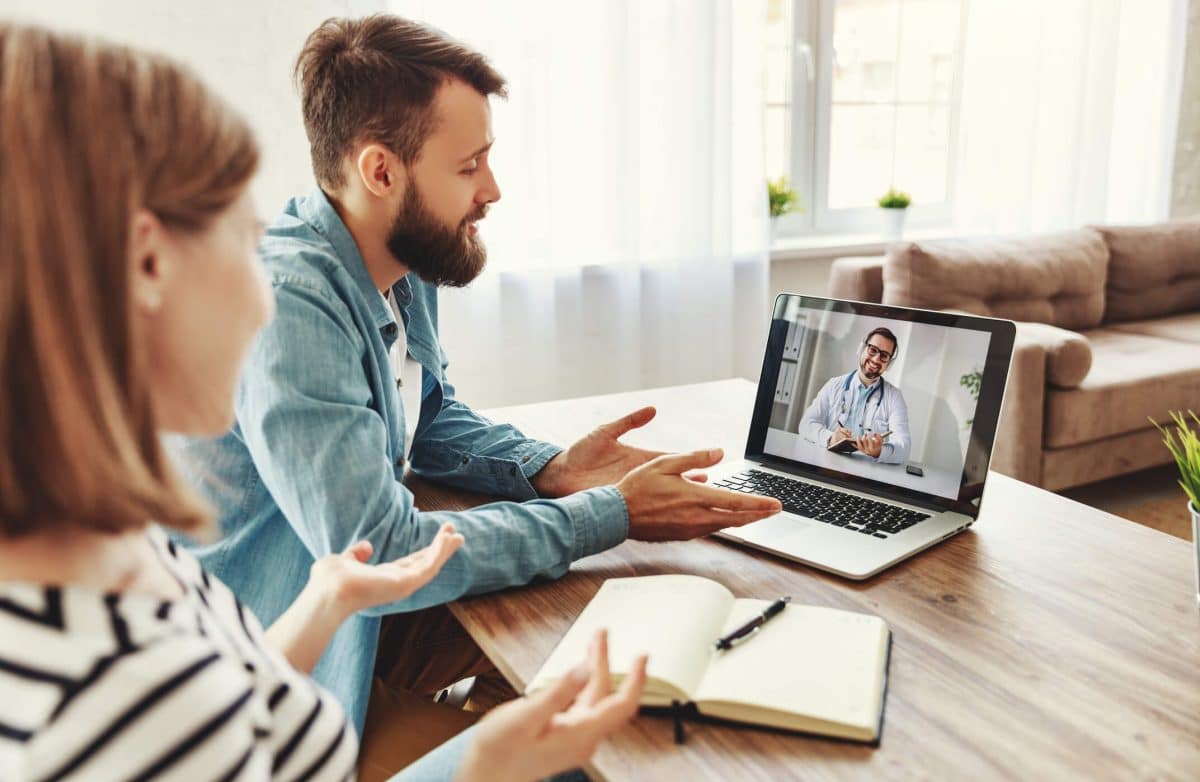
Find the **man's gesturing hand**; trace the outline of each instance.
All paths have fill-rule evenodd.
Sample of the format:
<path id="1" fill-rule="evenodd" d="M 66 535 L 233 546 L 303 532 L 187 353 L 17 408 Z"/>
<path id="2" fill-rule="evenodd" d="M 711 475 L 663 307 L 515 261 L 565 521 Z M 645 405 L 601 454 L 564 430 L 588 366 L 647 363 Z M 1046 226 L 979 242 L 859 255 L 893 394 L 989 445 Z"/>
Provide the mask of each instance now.
<path id="1" fill-rule="evenodd" d="M 682 540 L 703 536 L 727 527 L 740 526 L 781 512 L 781 503 L 775 499 L 715 488 L 686 479 L 683 473 L 713 466 L 721 461 L 724 453 L 719 449 L 688 453 L 660 456 L 633 470 L 616 485 L 626 501 L 630 518 L 629 538 L 647 541 Z"/>
<path id="2" fill-rule="evenodd" d="M 557 455 L 532 478 L 532 484 L 542 497 L 558 497 L 595 487 L 615 484 L 631 471 L 663 453 L 634 447 L 620 442 L 619 438 L 632 430 L 646 425 L 656 414 L 655 407 L 645 407 L 614 421 L 600 426 Z"/>

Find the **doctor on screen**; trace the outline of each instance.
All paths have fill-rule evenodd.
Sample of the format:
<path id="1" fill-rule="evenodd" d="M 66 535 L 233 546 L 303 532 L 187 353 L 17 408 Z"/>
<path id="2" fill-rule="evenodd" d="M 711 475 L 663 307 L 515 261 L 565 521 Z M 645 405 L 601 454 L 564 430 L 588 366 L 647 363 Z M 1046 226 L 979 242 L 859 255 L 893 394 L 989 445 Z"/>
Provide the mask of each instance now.
<path id="1" fill-rule="evenodd" d="M 834 376 L 822 388 L 804 414 L 800 427 L 802 435 L 809 441 L 826 448 L 847 440 L 853 441 L 859 452 L 880 463 L 901 464 L 907 460 L 911 449 L 907 407 L 899 388 L 883 379 L 883 374 L 894 361 L 899 349 L 898 339 L 888 328 L 879 327 L 871 331 L 861 345 L 858 355 L 858 368 L 845 375 Z"/>

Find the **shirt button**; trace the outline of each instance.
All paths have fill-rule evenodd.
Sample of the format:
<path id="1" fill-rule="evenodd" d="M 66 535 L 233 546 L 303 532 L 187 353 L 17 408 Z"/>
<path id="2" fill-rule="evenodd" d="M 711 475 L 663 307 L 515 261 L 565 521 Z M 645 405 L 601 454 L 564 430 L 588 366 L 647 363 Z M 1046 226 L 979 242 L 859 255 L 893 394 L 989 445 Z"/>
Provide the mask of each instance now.
<path id="1" fill-rule="evenodd" d="M 527 463 L 530 461 L 531 457 L 527 455 L 521 458 L 521 462 L 523 463 Z"/>
<path id="2" fill-rule="evenodd" d="M 517 472 L 517 468 L 513 467 L 511 468 L 510 469 L 510 476 L 516 476 Z"/>
<path id="3" fill-rule="evenodd" d="M 468 457 L 464 457 L 461 462 L 462 465 L 466 465 L 470 462 Z"/>
<path id="4" fill-rule="evenodd" d="M 403 457 L 401 457 L 397 459 L 395 463 L 397 467 L 403 467 L 405 461 Z"/>

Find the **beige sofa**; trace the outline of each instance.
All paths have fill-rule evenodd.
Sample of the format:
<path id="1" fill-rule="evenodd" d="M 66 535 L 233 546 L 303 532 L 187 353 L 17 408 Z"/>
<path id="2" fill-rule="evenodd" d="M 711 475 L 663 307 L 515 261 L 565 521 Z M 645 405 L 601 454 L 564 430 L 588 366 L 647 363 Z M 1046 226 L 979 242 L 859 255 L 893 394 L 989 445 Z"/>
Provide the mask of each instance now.
<path id="1" fill-rule="evenodd" d="M 840 259 L 833 263 L 830 292 L 834 297 L 935 309 L 957 310 L 1017 320 L 1017 341 L 991 468 L 1054 491 L 1170 462 L 1170 458 L 1149 418 L 1164 422 L 1169 410 L 1200 409 L 1200 219 L 1136 227 L 1100 227 L 1015 239 L 972 239 L 892 245 L 885 257 Z"/>

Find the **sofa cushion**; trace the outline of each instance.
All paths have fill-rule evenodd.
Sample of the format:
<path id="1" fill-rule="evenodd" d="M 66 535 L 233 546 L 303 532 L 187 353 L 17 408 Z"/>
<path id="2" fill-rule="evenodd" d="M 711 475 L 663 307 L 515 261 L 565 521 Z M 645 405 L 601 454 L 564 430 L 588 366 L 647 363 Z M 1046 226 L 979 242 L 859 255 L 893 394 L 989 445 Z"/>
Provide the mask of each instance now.
<path id="1" fill-rule="evenodd" d="M 1100 324 L 1103 315 L 1108 249 L 1098 233 L 1087 228 L 1051 235 L 1009 239 L 968 239 L 895 244 L 889 250 L 883 271 L 884 303 L 935 309 L 959 309 L 984 315 L 1045 323 L 1070 329 L 1092 328 Z"/>
<path id="2" fill-rule="evenodd" d="M 1100 226 L 1095 229 L 1104 237 L 1110 256 L 1106 296 L 1105 321 L 1112 322 L 1136 320 L 1190 310 L 1200 310 L 1200 219 L 1187 219 L 1147 226 Z"/>
<path id="3" fill-rule="evenodd" d="M 1044 443 L 1049 448 L 1066 447 L 1149 428 L 1149 417 L 1166 422 L 1170 410 L 1195 409 L 1200 399 L 1200 352 L 1194 344 L 1107 328 L 1083 332 L 1091 344 L 1093 360 L 1090 372 L 1078 388 L 1067 390 L 1048 388 L 1045 402 Z"/>
<path id="4" fill-rule="evenodd" d="M 1106 328 L 1124 332 L 1141 334 L 1190 343 L 1200 343 L 1200 313 L 1186 313 L 1159 318 L 1112 324 Z"/>
<path id="5" fill-rule="evenodd" d="M 881 302 L 883 293 L 882 269 L 884 264 L 884 256 L 863 256 L 861 257 L 842 257 L 835 260 L 830 269 L 829 295 L 834 298 L 847 299 L 864 302 Z"/>

